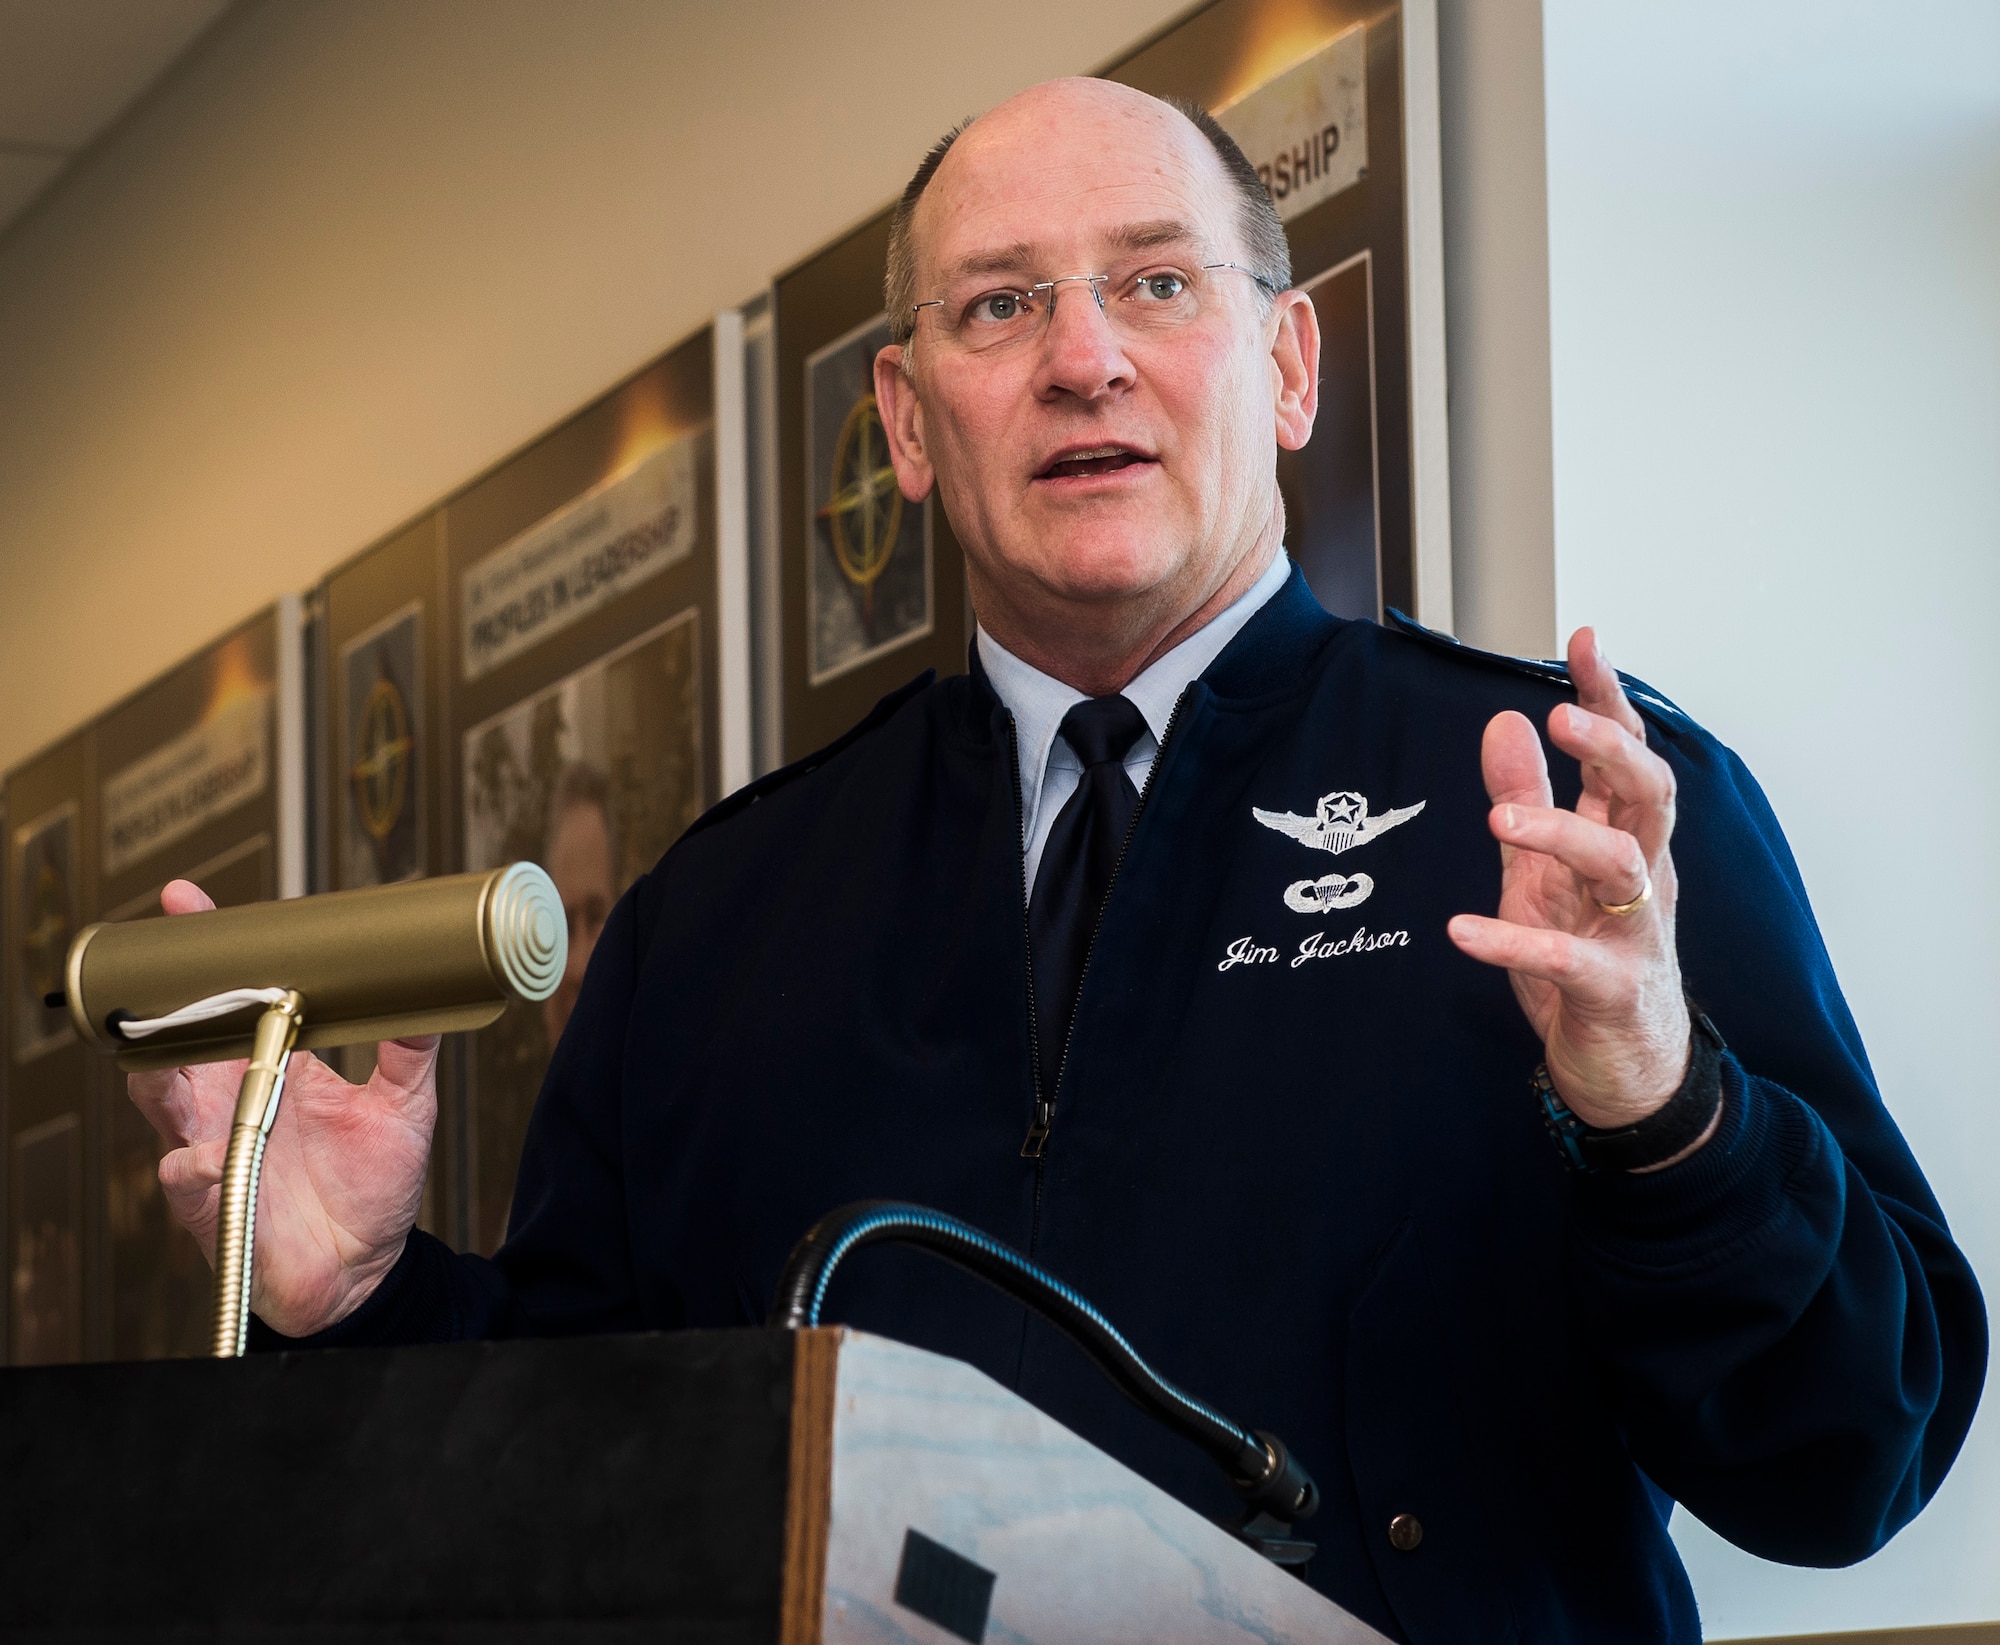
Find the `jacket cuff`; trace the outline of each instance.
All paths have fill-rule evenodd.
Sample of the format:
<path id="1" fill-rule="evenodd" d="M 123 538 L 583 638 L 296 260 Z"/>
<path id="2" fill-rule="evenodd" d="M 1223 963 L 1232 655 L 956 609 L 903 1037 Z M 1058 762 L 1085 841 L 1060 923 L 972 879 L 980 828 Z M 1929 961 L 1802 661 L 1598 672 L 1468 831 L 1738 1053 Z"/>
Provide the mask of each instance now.
<path id="1" fill-rule="evenodd" d="M 253 1314 L 248 1333 L 249 1352 L 266 1352 L 368 1346 L 446 1340 L 453 1335 L 449 1328 L 454 1312 L 449 1280 L 452 1256 L 448 1246 L 419 1229 L 411 1229 L 402 1254 L 375 1289 L 354 1312 L 327 1329 L 298 1339 L 278 1333 Z"/>
<path id="2" fill-rule="evenodd" d="M 1666 1270 L 1715 1262 L 1752 1243 L 1787 1215 L 1791 1183 L 1836 1147 L 1816 1117 L 1791 1094 L 1747 1074 L 1732 1054 L 1721 1058 L 1722 1109 L 1715 1133 L 1694 1153 L 1673 1166 L 1647 1173 L 1605 1172 L 1574 1179 L 1577 1232 L 1600 1255 L 1635 1267 Z"/>

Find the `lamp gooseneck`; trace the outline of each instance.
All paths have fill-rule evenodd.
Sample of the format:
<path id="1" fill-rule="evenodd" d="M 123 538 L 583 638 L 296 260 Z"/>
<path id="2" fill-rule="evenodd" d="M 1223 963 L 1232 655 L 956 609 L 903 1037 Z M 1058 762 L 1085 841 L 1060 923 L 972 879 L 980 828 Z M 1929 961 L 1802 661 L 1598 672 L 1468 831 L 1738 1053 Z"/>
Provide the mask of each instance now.
<path id="1" fill-rule="evenodd" d="M 240 1085 L 223 1169 L 216 1235 L 211 1355 L 220 1358 L 241 1357 L 247 1344 L 253 1264 L 257 1196 L 265 1147 L 279 1107 L 287 1065 L 302 1023 L 303 1000 L 295 990 L 286 990 L 262 1012 L 255 1030 L 251 1055 Z"/>

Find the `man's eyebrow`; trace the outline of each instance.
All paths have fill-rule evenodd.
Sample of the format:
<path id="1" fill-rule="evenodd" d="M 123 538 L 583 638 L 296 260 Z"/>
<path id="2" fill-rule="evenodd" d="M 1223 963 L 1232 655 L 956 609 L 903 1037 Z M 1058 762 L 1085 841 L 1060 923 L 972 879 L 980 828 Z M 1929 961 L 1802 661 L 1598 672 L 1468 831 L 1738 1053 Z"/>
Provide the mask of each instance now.
<path id="1" fill-rule="evenodd" d="M 944 279 L 950 283 L 967 277 L 1024 272 L 1033 264 L 1037 254 L 1034 247 L 1024 242 L 1018 242 L 1010 246 L 973 252 L 954 261 L 944 272 Z"/>
<path id="2" fill-rule="evenodd" d="M 1194 245 L 1200 243 L 1202 236 L 1188 223 L 1174 219 L 1160 219 L 1126 225 L 1113 232 L 1109 238 L 1117 248 L 1126 251 L 1149 251 L 1171 246 Z"/>
<path id="3" fill-rule="evenodd" d="M 1021 274 L 1036 270 L 1042 254 L 1030 243 L 1018 242 L 1008 246 L 971 252 L 953 262 L 943 273 L 946 284 L 969 278 L 1001 274 Z M 1124 225 L 1110 232 L 1106 239 L 1113 250 L 1126 253 L 1155 251 L 1167 247 L 1198 246 L 1203 238 L 1189 223 L 1175 219 L 1157 219 Z"/>

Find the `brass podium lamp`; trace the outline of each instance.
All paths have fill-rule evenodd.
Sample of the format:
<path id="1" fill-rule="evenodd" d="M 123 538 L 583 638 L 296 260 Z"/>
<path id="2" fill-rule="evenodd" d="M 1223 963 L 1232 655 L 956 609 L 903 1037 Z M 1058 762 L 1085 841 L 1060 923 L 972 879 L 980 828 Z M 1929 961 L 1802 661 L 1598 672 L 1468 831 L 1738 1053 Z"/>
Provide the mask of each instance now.
<path id="1" fill-rule="evenodd" d="M 489 871 L 126 924 L 94 924 L 77 935 L 67 956 L 64 997 L 78 1033 L 130 1072 L 247 1057 L 224 1164 L 217 1233 L 212 1349 L 216 1358 L 241 1356 L 247 1343 L 257 1191 L 263 1156 L 292 1051 L 480 1028 L 497 1019 L 511 999 L 537 1003 L 554 993 L 567 961 L 567 923 L 556 889 L 541 867 L 524 862 Z"/>

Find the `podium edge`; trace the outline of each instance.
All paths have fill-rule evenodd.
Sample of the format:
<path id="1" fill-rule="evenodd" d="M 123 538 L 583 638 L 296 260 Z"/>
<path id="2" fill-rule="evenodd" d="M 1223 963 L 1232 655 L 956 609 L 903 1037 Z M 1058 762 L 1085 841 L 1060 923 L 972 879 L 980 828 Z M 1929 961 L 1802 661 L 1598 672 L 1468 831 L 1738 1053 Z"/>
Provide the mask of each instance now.
<path id="1" fill-rule="evenodd" d="M 847 1332 L 841 1327 L 819 1327 L 795 1331 L 780 1628 L 780 1645 L 819 1645 L 822 1640 L 833 1463 L 833 1434 L 839 1354 Z"/>

